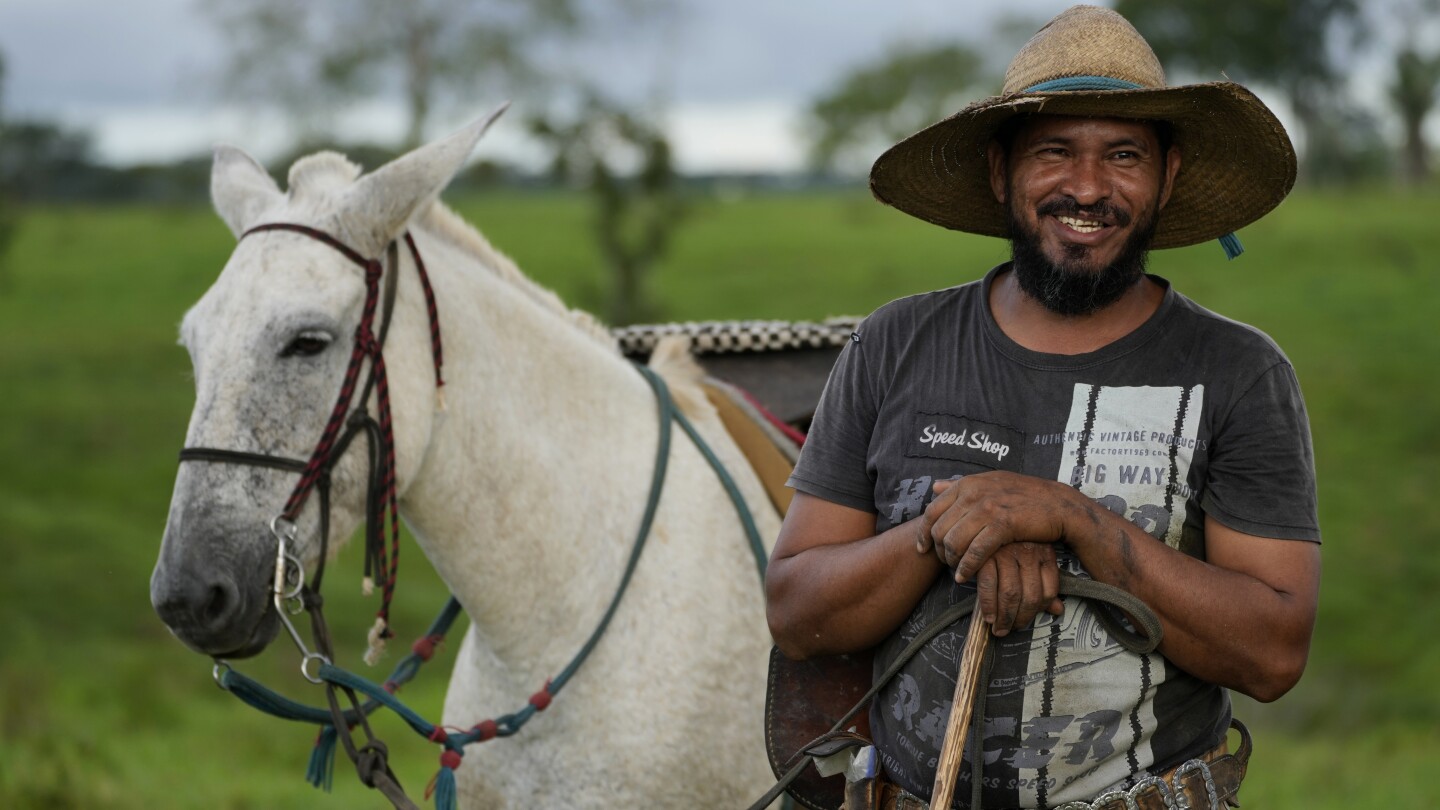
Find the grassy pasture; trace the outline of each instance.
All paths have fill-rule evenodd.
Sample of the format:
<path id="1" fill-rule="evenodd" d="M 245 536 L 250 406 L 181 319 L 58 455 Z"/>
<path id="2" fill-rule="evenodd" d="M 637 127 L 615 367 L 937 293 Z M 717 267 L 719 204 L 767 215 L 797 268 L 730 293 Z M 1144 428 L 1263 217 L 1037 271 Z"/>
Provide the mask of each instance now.
<path id="1" fill-rule="evenodd" d="M 175 808 L 382 807 L 340 762 L 332 796 L 315 793 L 301 779 L 313 732 L 254 713 L 209 683 L 208 663 L 173 641 L 149 608 L 147 589 L 192 396 L 187 359 L 175 345 L 175 324 L 223 265 L 233 240 L 216 217 L 200 208 L 62 208 L 29 212 L 0 274 L 0 598 L 0 807 Z M 1440 791 L 1429 778 L 1440 755 L 1440 649 L 1427 632 L 1439 622 L 1440 557 L 1426 550 L 1440 538 L 1440 503 L 1430 494 L 1440 475 L 1440 384 L 1427 372 L 1440 358 L 1440 196 L 1299 194 L 1241 235 L 1249 252 L 1228 264 L 1215 244 L 1154 254 L 1151 268 L 1206 306 L 1265 329 L 1288 351 L 1307 393 L 1319 467 L 1326 574 L 1310 670 L 1295 692 L 1271 706 L 1242 703 L 1238 711 L 1257 730 L 1258 746 L 1243 796 L 1251 808 L 1437 807 Z M 863 313 L 892 297 L 973 279 L 1006 256 L 1003 243 L 924 226 L 854 193 L 702 199 L 649 289 L 669 319 L 806 318 Z M 590 246 L 584 201 L 565 195 L 504 193 L 454 200 L 456 207 L 531 274 L 575 304 L 592 307 L 602 300 L 604 275 Z M 344 553 L 329 580 L 330 616 L 353 661 L 371 608 L 357 596 L 358 554 Z M 419 634 L 444 595 L 410 545 L 395 609 L 401 635 Z M 435 768 L 434 750 L 391 721 L 381 721 L 404 782 L 413 794 Z M 244 668 L 309 700 L 284 643 Z M 431 671 L 406 690 L 406 699 L 431 716 L 438 714 L 444 676 Z"/>

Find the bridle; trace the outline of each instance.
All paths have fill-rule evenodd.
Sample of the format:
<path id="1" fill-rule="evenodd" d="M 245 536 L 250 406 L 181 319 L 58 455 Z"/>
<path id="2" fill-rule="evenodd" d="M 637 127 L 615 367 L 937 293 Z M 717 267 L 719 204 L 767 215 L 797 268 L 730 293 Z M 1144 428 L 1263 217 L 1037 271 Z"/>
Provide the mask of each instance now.
<path id="1" fill-rule="evenodd" d="M 372 663 L 393 633 L 389 626 L 389 612 L 398 571 L 399 531 L 394 441 L 388 382 L 383 352 L 395 304 L 399 270 L 396 242 L 388 245 L 389 273 L 378 259 L 370 259 L 324 231 L 294 223 L 266 223 L 243 232 L 241 239 L 266 231 L 290 231 L 327 244 L 365 271 L 366 296 L 360 320 L 354 332 L 352 354 L 336 401 L 322 435 L 306 461 L 277 455 L 204 447 L 182 448 L 179 460 L 251 465 L 294 472 L 300 475 L 280 513 L 269 522 L 277 544 L 274 596 L 282 622 L 308 661 L 331 659 L 329 652 L 310 652 L 286 615 L 295 612 L 280 602 L 318 598 L 329 539 L 331 472 L 357 435 L 366 434 L 369 460 L 365 530 L 365 590 L 368 594 L 378 578 L 383 598 L 371 631 L 367 661 Z M 290 548 L 295 542 L 297 518 L 313 490 L 319 492 L 320 551 L 315 575 L 309 588 L 305 587 L 303 568 Z M 415 241 L 408 232 L 402 236 L 415 263 L 427 303 L 437 395 L 441 403 L 443 352 L 434 293 Z M 361 368 L 369 359 L 369 369 L 356 408 L 351 408 Z M 369 413 L 367 403 L 373 390 L 376 395 L 378 419 Z M 384 543 L 388 517 L 390 542 L 388 554 Z M 378 334 L 374 327 L 377 309 L 380 315 Z M 315 680 L 302 663 L 307 679 Z"/>
<path id="2" fill-rule="evenodd" d="M 379 789 L 400 807 L 409 804 L 389 768 L 386 746 L 372 734 L 366 714 L 353 689 L 328 683 L 320 677 L 321 668 L 334 662 L 333 644 L 323 615 L 320 589 L 329 548 L 331 473 L 356 436 L 365 434 L 368 454 L 368 477 L 365 511 L 365 593 L 370 593 L 377 578 L 382 588 L 381 606 L 369 635 L 366 662 L 374 664 L 393 632 L 388 619 L 398 573 L 399 529 L 394 437 L 388 382 L 383 350 L 394 310 L 399 276 L 398 245 L 392 241 L 386 251 L 391 272 L 377 259 L 368 258 L 335 237 L 319 229 L 292 223 L 265 223 L 246 230 L 240 239 L 268 231 L 290 231 L 326 244 L 363 269 L 366 295 L 342 385 L 323 433 L 306 460 L 262 453 L 207 447 L 186 447 L 180 451 L 179 460 L 256 466 L 292 472 L 300 476 L 281 511 L 268 524 L 277 543 L 272 598 L 276 614 L 302 655 L 300 671 L 309 682 L 325 685 L 333 726 L 347 730 L 340 738 L 368 785 Z M 298 517 L 312 492 L 319 495 L 319 553 L 314 577 L 307 584 L 303 565 L 293 551 Z M 434 294 L 422 258 L 409 232 L 402 235 L 416 266 L 427 305 L 438 403 L 443 407 L 443 351 Z M 311 651 L 290 617 L 304 610 L 310 615 L 315 648 Z M 350 738 L 349 730 L 362 725 L 368 742 L 358 748 Z M 357 404 L 352 408 L 362 366 L 370 365 Z M 335 691 L 345 691 L 352 710 L 342 711 Z M 372 392 L 376 395 L 377 415 L 372 417 L 367 405 Z M 229 664 L 217 659 L 216 681 Z M 384 542 L 387 522 L 391 541 L 388 554 Z M 380 316 L 379 329 L 374 329 L 377 310 Z"/>

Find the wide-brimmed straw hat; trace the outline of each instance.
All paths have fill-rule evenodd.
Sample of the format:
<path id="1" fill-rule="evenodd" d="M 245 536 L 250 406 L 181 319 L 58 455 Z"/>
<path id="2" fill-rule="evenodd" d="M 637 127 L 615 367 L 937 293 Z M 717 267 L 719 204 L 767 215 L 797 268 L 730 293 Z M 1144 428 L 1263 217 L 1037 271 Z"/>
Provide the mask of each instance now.
<path id="1" fill-rule="evenodd" d="M 1251 91 L 1230 81 L 1167 87 L 1161 65 L 1148 44 L 1128 21 L 1111 9 L 1077 5 L 1056 16 L 1021 49 L 1007 69 L 1002 94 L 976 102 L 893 146 L 874 163 L 869 180 L 876 199 L 929 222 L 956 230 L 1001 237 L 1010 235 L 1005 208 L 997 201 L 989 183 L 988 144 L 1003 122 L 1019 114 L 1033 113 L 1168 121 L 1182 158 L 1172 195 L 1161 213 L 1152 248 L 1180 247 L 1226 236 L 1270 211 L 1288 194 L 1296 178 L 1296 155 L 1281 122 Z M 1227 253 L 1238 252 L 1238 244 L 1226 243 Z"/>

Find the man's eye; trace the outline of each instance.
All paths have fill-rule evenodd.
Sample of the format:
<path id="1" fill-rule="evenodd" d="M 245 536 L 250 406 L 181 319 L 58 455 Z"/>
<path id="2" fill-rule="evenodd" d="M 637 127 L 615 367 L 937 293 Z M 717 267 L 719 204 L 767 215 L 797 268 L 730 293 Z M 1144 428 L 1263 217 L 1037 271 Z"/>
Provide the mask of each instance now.
<path id="1" fill-rule="evenodd" d="M 317 355 L 325 350 L 332 341 L 328 335 L 313 333 L 305 333 L 294 338 L 281 352 L 281 357 L 308 357 Z"/>

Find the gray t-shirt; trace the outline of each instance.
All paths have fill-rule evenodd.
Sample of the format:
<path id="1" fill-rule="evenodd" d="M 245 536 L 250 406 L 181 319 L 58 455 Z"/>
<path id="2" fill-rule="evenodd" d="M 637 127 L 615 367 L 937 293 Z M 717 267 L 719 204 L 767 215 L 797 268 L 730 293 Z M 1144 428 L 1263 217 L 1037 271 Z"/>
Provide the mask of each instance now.
<path id="1" fill-rule="evenodd" d="M 1265 334 L 1200 308 L 1152 275 L 1167 290 L 1158 311 L 1137 330 L 1097 351 L 1079 355 L 1050 355 L 1027 350 L 1003 335 L 988 308 L 989 285 L 1003 265 L 978 282 L 894 301 L 867 317 L 836 362 L 790 485 L 813 496 L 875 513 L 877 533 L 917 516 L 933 496 L 933 481 L 992 470 L 1007 470 L 1069 483 L 1166 543 L 1203 560 L 1205 514 L 1246 535 L 1319 541 L 1311 437 L 1298 383 L 1287 358 Z M 984 805 L 996 808 L 1041 808 L 1098 795 L 1218 746 L 1231 717 L 1228 692 L 1184 673 L 1161 656 L 1131 654 L 1110 637 L 1084 600 L 1066 599 L 1062 617 L 1042 613 L 1030 627 L 998 639 L 983 721 Z M 927 645 L 871 704 L 871 723 L 882 764 L 895 783 L 922 798 L 930 794 L 968 621 L 962 621 Z M 935 616 L 974 590 L 941 575 L 907 620 L 877 649 L 876 674 Z M 962 767 L 955 807 L 969 806 L 969 761 Z M 1086 576 L 1078 560 L 1061 546 L 1061 566 Z"/>

